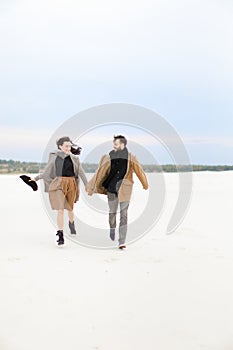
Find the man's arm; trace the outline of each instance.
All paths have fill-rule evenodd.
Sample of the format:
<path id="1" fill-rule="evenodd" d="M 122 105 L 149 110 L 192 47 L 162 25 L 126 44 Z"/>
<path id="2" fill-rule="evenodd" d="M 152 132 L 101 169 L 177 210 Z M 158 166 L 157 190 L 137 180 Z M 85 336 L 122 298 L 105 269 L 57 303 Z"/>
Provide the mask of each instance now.
<path id="1" fill-rule="evenodd" d="M 149 186 L 148 183 L 147 178 L 144 171 L 143 170 L 141 165 L 137 159 L 136 156 L 133 156 L 132 160 L 133 164 L 133 169 L 141 183 L 143 187 L 143 189 L 147 190 Z"/>
<path id="2" fill-rule="evenodd" d="M 95 191 L 96 187 L 101 186 L 102 186 L 102 182 L 104 179 L 106 175 L 108 167 L 108 161 L 105 160 L 105 156 L 106 155 L 102 156 L 99 162 L 98 167 L 94 175 L 90 180 L 87 185 L 87 191 L 89 195 L 92 195 Z"/>

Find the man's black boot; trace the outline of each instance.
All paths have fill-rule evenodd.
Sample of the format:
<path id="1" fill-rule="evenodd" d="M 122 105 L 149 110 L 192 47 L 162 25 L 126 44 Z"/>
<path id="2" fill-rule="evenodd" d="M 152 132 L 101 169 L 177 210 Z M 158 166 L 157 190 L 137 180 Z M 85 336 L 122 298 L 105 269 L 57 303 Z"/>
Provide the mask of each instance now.
<path id="1" fill-rule="evenodd" d="M 110 237 L 113 242 L 115 239 L 115 228 L 110 228 Z"/>

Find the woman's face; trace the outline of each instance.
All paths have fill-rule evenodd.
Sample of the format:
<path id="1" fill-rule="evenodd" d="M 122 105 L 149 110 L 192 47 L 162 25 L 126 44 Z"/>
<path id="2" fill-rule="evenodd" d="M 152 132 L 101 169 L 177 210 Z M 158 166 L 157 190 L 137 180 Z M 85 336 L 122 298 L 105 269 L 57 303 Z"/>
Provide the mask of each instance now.
<path id="1" fill-rule="evenodd" d="M 68 141 L 66 141 L 63 143 L 64 144 L 59 146 L 62 151 L 67 154 L 70 154 L 71 148 L 71 143 Z"/>

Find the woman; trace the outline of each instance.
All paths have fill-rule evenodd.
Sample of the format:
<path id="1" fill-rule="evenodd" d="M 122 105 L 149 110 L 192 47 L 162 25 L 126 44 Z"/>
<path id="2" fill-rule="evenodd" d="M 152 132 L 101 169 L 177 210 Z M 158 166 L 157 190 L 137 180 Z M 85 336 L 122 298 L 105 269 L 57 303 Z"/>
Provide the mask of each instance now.
<path id="1" fill-rule="evenodd" d="M 43 172 L 30 181 L 37 181 L 40 179 L 44 179 L 45 191 L 49 193 L 49 199 L 52 210 L 57 210 L 57 222 L 58 228 L 57 232 L 58 240 L 57 239 L 58 245 L 64 244 L 63 225 L 64 227 L 64 209 L 68 210 L 69 224 L 70 232 L 75 235 L 76 233 L 74 222 L 74 213 L 73 211 L 74 203 L 78 201 L 79 197 L 79 177 L 81 178 L 86 188 L 87 180 L 79 159 L 76 155 L 80 154 L 81 148 L 79 147 L 76 149 L 70 138 L 65 136 L 58 139 L 56 143 L 57 143 L 58 150 L 51 152 L 49 156 L 49 160 Z"/>

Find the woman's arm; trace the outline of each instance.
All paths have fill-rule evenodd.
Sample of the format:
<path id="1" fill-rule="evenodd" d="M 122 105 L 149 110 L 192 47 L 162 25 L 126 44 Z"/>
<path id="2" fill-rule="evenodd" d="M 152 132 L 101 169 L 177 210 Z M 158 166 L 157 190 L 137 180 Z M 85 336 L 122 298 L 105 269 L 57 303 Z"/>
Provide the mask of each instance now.
<path id="1" fill-rule="evenodd" d="M 79 163 L 79 175 L 83 182 L 85 187 L 86 187 L 86 186 L 88 182 L 83 168 L 80 162 Z"/>
<path id="2" fill-rule="evenodd" d="M 51 174 L 53 169 L 54 163 L 55 153 L 50 153 L 49 158 L 49 160 L 43 171 L 36 176 L 31 180 L 37 181 L 41 179 L 44 179 L 45 181 L 49 181 L 53 178 L 51 178 Z"/>

